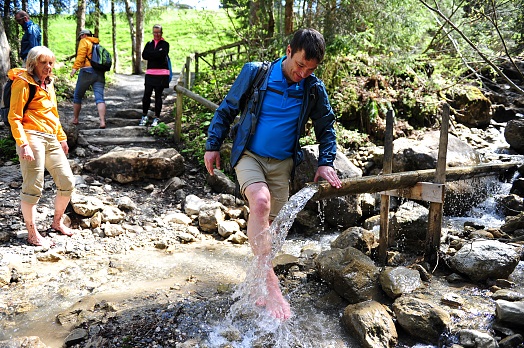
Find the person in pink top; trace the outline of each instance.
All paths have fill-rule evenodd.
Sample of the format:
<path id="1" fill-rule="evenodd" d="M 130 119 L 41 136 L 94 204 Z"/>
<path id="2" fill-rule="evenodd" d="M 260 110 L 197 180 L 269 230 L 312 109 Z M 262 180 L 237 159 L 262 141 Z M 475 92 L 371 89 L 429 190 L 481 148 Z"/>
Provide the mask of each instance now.
<path id="1" fill-rule="evenodd" d="M 155 92 L 155 109 L 154 107 L 155 116 L 151 125 L 155 127 L 158 123 L 162 106 L 162 97 L 163 89 L 169 87 L 169 78 L 170 72 L 168 64 L 169 43 L 162 38 L 162 26 L 157 24 L 153 26 L 153 40 L 146 43 L 142 53 L 142 58 L 147 61 L 147 68 L 145 78 L 145 88 L 142 103 L 143 115 L 139 124 L 141 126 L 147 125 L 148 119 L 148 113 L 150 106 L 152 93 Z"/>

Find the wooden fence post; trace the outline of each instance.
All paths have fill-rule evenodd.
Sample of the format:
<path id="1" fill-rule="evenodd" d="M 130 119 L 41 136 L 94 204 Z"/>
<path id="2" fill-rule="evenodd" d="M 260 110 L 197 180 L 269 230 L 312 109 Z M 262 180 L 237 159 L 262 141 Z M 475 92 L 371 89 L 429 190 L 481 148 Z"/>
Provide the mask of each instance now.
<path id="1" fill-rule="evenodd" d="M 387 250 L 390 245 L 389 226 L 389 218 L 390 196 L 385 194 L 381 194 L 380 219 L 379 251 L 378 249 L 379 265 L 385 265 L 387 261 Z M 383 174 L 392 174 L 393 140 L 393 133 L 394 113 L 391 109 L 387 111 L 386 120 L 386 128 L 384 145 L 384 149 Z"/>
<path id="2" fill-rule="evenodd" d="M 431 202 L 429 210 L 428 231 L 427 231 L 425 251 L 425 260 L 434 266 L 437 261 L 438 253 L 440 246 L 443 212 L 443 202 L 441 203 Z M 448 139 L 449 121 L 450 106 L 446 103 L 443 106 L 442 118 L 437 165 L 434 183 L 441 184 L 445 184 L 446 180 L 446 163 Z"/>
<path id="3" fill-rule="evenodd" d="M 186 57 L 185 70 L 185 84 L 186 84 L 185 88 L 190 89 L 191 89 L 191 75 L 190 70 L 191 60 L 191 56 L 187 56 L 189 57 Z"/>
<path id="4" fill-rule="evenodd" d="M 177 88 L 185 86 L 184 81 L 185 71 L 182 71 L 179 76 L 175 90 L 177 91 L 176 102 L 176 114 L 175 118 L 174 141 L 175 143 L 179 143 L 181 139 L 181 122 L 183 111 L 183 94 L 179 92 Z"/>

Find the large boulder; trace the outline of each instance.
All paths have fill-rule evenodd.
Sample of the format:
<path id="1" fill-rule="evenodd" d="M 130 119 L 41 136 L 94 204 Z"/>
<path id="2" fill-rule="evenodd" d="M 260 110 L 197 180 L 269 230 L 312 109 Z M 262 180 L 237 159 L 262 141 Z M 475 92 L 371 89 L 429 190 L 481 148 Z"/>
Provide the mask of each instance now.
<path id="1" fill-rule="evenodd" d="M 152 149 L 137 147 L 126 149 L 118 147 L 107 153 L 90 161 L 85 165 L 85 169 L 103 177 L 108 177 L 120 183 L 127 183 L 137 181 L 144 179 L 155 179 L 164 180 L 180 175 L 184 172 L 184 158 L 174 148 L 156 149 Z"/>

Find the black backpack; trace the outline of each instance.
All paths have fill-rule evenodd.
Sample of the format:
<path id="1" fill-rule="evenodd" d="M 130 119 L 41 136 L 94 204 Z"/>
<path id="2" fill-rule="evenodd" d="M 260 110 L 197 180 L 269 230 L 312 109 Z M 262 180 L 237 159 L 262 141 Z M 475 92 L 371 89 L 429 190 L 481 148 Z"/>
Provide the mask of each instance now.
<path id="1" fill-rule="evenodd" d="M 3 90 L 2 100 L 4 106 L 0 109 L 0 113 L 2 121 L 6 125 L 8 130 L 9 138 L 12 138 L 11 127 L 8 121 L 8 115 L 10 110 L 11 90 L 13 80 L 9 79 L 5 84 Z M 36 92 L 36 86 L 32 85 L 33 84 L 28 83 L 29 89 L 29 97 L 23 109 L 24 115 L 27 110 L 29 104 L 35 96 Z"/>

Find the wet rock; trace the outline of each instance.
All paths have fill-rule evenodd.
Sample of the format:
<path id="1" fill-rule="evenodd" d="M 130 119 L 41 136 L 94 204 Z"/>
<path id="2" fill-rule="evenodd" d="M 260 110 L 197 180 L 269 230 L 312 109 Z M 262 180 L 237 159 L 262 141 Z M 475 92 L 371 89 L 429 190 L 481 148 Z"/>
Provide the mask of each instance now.
<path id="1" fill-rule="evenodd" d="M 508 289 L 500 289 L 493 293 L 492 298 L 496 300 L 518 301 L 520 301 L 524 300 L 524 293 L 523 293 Z"/>
<path id="2" fill-rule="evenodd" d="M 411 335 L 429 343 L 436 343 L 442 333 L 446 332 L 449 328 L 451 321 L 450 315 L 436 304 L 431 302 L 427 299 L 423 298 L 418 298 L 411 295 L 405 295 L 396 299 L 393 304 L 393 309 L 397 318 L 398 324 Z"/>
<path id="3" fill-rule="evenodd" d="M 388 312 L 383 305 L 375 301 L 370 300 L 361 303 L 348 305 L 344 310 L 342 319 L 345 326 L 359 341 L 363 347 L 370 348 L 378 348 L 382 347 L 386 348 L 395 347 L 397 343 L 398 336 L 394 322 Z"/>
<path id="4" fill-rule="evenodd" d="M 524 301 L 520 301 L 512 302 L 504 300 L 496 300 L 496 316 L 499 321 L 507 323 L 515 326 L 524 327 Z"/>
<path id="5" fill-rule="evenodd" d="M 459 342 L 462 346 L 466 347 L 485 348 L 498 348 L 498 344 L 496 340 L 487 332 L 479 331 L 480 330 L 463 329 L 458 332 Z"/>
<path id="6" fill-rule="evenodd" d="M 521 154 L 524 154 L 524 119 L 515 119 L 509 121 L 506 126 L 504 131 L 504 135 L 506 140 L 511 147 Z"/>
<path id="7" fill-rule="evenodd" d="M 390 298 L 394 299 L 404 294 L 410 293 L 423 286 L 419 272 L 405 267 L 401 266 L 399 267 L 387 267 L 380 273 L 379 279 L 381 286 L 384 291 Z"/>
<path id="8" fill-rule="evenodd" d="M 371 299 L 377 299 L 380 295 L 380 290 L 378 282 L 379 270 L 371 259 L 360 251 L 351 247 L 344 249 L 332 249 L 324 251 L 315 259 L 315 265 L 320 277 L 328 282 L 332 286 L 334 290 L 351 303 L 357 303 Z"/>
<path id="9" fill-rule="evenodd" d="M 421 247 L 426 239 L 429 210 L 416 202 L 411 201 L 407 201 L 398 208 L 393 217 L 390 224 L 390 232 L 394 237 L 394 242 L 399 245 L 399 249 L 407 248 L 407 250 L 423 250 Z"/>
<path id="10" fill-rule="evenodd" d="M 461 273 L 466 275 L 474 281 L 483 281 L 488 279 L 507 278 L 513 271 L 518 264 L 520 259 L 520 254 L 516 248 L 501 242 L 494 240 L 476 240 L 467 245 L 463 246 L 455 255 L 450 258 L 450 264 L 453 269 Z"/>
<path id="11" fill-rule="evenodd" d="M 275 257 L 272 261 L 273 268 L 274 268 L 276 272 L 280 274 L 285 273 L 289 271 L 291 267 L 300 265 L 299 264 L 299 258 L 295 256 L 288 254 L 280 254 Z"/>
<path id="12" fill-rule="evenodd" d="M 361 227 L 350 227 L 343 231 L 335 240 L 331 242 L 331 247 L 334 248 L 344 249 L 348 247 L 352 247 L 357 249 L 369 256 L 371 256 L 371 252 L 378 247 L 378 239 L 376 235 L 371 231 L 365 229 Z"/>
<path id="13" fill-rule="evenodd" d="M 520 196 L 520 197 L 524 197 L 524 178 L 517 178 L 517 179 L 513 181 L 510 193 L 513 194 Z M 522 198 L 521 199 L 521 205 L 522 203 Z"/>
<path id="14" fill-rule="evenodd" d="M 520 334 L 513 334 L 511 335 L 506 337 L 499 341 L 499 348 L 516 348 L 521 346 L 524 342 L 524 337 Z"/>

